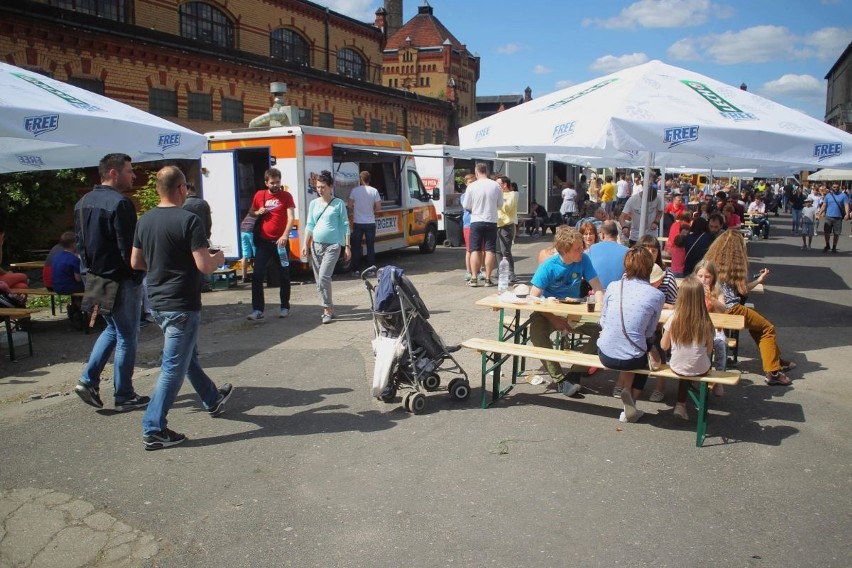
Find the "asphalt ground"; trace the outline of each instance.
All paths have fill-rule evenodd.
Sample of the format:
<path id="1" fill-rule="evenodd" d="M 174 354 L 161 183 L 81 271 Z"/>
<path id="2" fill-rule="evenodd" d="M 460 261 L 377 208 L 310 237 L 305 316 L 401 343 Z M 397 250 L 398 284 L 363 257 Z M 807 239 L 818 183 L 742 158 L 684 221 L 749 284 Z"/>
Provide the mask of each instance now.
<path id="1" fill-rule="evenodd" d="M 291 317 L 278 320 L 275 291 L 267 290 L 267 320 L 246 322 L 251 297 L 248 286 L 205 294 L 199 348 L 202 364 L 217 383 L 232 382 L 236 389 L 222 418 L 209 418 L 187 383 L 169 415 L 170 426 L 190 437 L 183 445 L 152 453 L 142 450 L 140 412 L 111 413 L 111 383 L 101 385 L 106 410 L 96 411 L 70 393 L 96 336 L 70 330 L 61 316 L 39 315 L 35 324 L 35 357 L 0 363 L 0 566 L 525 566 L 851 566 L 852 562 L 852 435 L 848 381 L 852 239 L 842 236 L 839 255 L 821 253 L 822 236 L 813 251 L 800 251 L 801 239 L 790 236 L 788 215 L 773 219 L 773 237 L 749 244 L 752 271 L 770 268 L 766 292 L 750 299 L 775 324 L 784 356 L 797 362 L 792 388 L 764 386 L 755 344 L 745 333 L 741 338 L 741 384 L 711 402 L 708 439 L 703 448 L 694 448 L 694 422 L 682 427 L 671 415 L 676 386 L 669 383 L 666 403 L 639 401 L 645 416 L 639 424 L 619 424 L 620 401 L 609 396 L 615 374 L 601 371 L 585 381 L 582 401 L 543 391 L 544 387 L 523 384 L 489 410 L 478 409 L 480 357 L 464 350 L 458 357 L 475 388 L 467 402 L 452 401 L 446 392 L 431 393 L 422 415 L 370 398 L 373 329 L 368 295 L 361 281 L 346 276 L 333 282 L 338 320 L 322 326 L 314 284 L 294 285 Z M 463 250 L 440 247 L 432 256 L 413 250 L 379 256 L 379 263 L 403 266 L 429 307 L 433 326 L 450 345 L 471 337 L 494 337 L 498 315 L 473 303 L 494 289 L 463 286 Z M 161 332 L 153 325 L 141 331 L 135 388 L 149 394 L 157 375 Z M 519 238 L 515 248 L 519 274 L 528 278 L 545 239 Z"/>

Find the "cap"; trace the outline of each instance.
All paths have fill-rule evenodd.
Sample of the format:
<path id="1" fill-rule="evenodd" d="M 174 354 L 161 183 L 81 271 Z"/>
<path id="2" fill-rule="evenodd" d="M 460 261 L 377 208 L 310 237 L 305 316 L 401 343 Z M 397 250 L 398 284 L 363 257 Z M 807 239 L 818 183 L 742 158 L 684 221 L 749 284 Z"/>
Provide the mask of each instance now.
<path id="1" fill-rule="evenodd" d="M 659 265 L 655 263 L 652 270 L 649 280 L 649 282 L 654 283 L 660 281 L 665 276 L 665 272 Z"/>
<path id="2" fill-rule="evenodd" d="M 810 202 L 812 203 L 813 202 L 813 198 L 809 196 L 804 200 L 805 203 Z"/>

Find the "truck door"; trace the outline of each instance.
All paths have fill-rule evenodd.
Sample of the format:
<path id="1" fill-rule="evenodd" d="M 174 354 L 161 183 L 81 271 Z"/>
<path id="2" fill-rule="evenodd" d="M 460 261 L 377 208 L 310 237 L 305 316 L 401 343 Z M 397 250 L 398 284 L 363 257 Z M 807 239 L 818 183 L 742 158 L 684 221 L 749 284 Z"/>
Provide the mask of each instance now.
<path id="1" fill-rule="evenodd" d="M 235 150 L 204 152 L 201 157 L 203 198 L 210 204 L 212 220 L 211 237 L 212 244 L 221 247 L 227 260 L 241 259 L 243 255 L 240 238 L 240 223 L 247 213 L 256 190 L 263 187 L 264 173 L 269 167 L 270 161 L 269 147 L 261 148 L 246 148 Z"/>

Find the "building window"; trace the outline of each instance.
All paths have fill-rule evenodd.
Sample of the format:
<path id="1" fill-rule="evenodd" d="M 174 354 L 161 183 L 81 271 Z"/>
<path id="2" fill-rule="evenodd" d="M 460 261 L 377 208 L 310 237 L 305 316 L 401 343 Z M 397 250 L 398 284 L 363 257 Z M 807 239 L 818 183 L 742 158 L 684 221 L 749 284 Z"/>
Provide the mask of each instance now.
<path id="1" fill-rule="evenodd" d="M 169 117 L 173 117 L 177 116 L 177 92 L 165 89 L 149 88 L 149 112 L 158 116 Z"/>
<path id="2" fill-rule="evenodd" d="M 189 119 L 212 120 L 212 96 L 208 94 L 190 92 L 187 96 L 187 116 Z"/>
<path id="3" fill-rule="evenodd" d="M 419 126 L 412 126 L 410 133 L 410 140 L 409 140 L 411 144 L 420 144 L 420 130 Z"/>
<path id="4" fill-rule="evenodd" d="M 224 98 L 222 100 L 222 121 L 227 122 L 240 123 L 244 123 L 244 117 L 243 102 L 239 100 Z"/>
<path id="5" fill-rule="evenodd" d="M 313 124 L 312 117 L 312 110 L 308 109 L 303 109 L 299 108 L 299 125 L 306 125 L 310 126 Z"/>
<path id="6" fill-rule="evenodd" d="M 219 46 L 234 48 L 234 25 L 223 12 L 211 5 L 200 2 L 188 2 L 179 7 L 181 37 L 203 41 Z"/>
<path id="7" fill-rule="evenodd" d="M 104 95 L 104 82 L 98 79 L 75 77 L 69 77 L 67 82 L 72 85 L 86 90 L 100 95 Z"/>
<path id="8" fill-rule="evenodd" d="M 427 144 L 431 144 L 432 142 L 432 130 L 429 128 L 425 128 L 423 132 L 423 139 L 422 143 Z"/>
<path id="9" fill-rule="evenodd" d="M 382 131 L 381 126 L 382 128 L 382 123 L 381 119 L 372 118 L 370 122 L 370 131 L 376 133 L 381 133 Z"/>
<path id="10" fill-rule="evenodd" d="M 353 117 L 352 130 L 357 131 L 366 131 L 366 123 L 364 117 Z"/>
<path id="11" fill-rule="evenodd" d="M 319 126 L 321 127 L 334 128 L 334 117 L 333 113 L 329 113 L 319 112 Z"/>
<path id="12" fill-rule="evenodd" d="M 397 133 L 397 123 L 388 121 L 386 124 L 386 133 L 394 135 L 398 134 Z"/>
<path id="13" fill-rule="evenodd" d="M 310 49 L 307 41 L 299 34 L 291 30 L 284 28 L 280 28 L 273 31 L 270 36 L 270 53 L 271 57 L 280 59 L 306 67 L 310 66 Z"/>
<path id="14" fill-rule="evenodd" d="M 364 58 L 357 52 L 348 48 L 341 48 L 337 54 L 337 69 L 339 74 L 360 80 L 366 80 L 366 68 Z"/>
<path id="15" fill-rule="evenodd" d="M 54 7 L 72 10 L 77 12 L 96 16 L 116 21 L 126 22 L 126 0 L 50 0 L 49 4 Z"/>
<path id="16" fill-rule="evenodd" d="M 435 144 L 443 144 L 444 140 L 443 139 L 443 131 L 439 130 L 435 132 Z"/>

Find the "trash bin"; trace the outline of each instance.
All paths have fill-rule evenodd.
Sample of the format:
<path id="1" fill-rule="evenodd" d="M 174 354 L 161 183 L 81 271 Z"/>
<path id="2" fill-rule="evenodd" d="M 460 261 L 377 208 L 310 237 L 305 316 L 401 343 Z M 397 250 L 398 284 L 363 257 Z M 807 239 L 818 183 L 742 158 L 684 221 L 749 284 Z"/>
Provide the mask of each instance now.
<path id="1" fill-rule="evenodd" d="M 446 211 L 445 209 L 444 216 L 446 236 L 445 246 L 454 247 L 462 247 L 466 243 L 464 243 L 462 227 L 462 211 Z"/>

